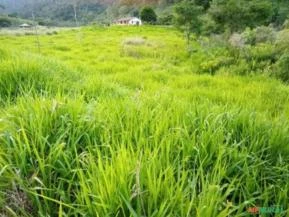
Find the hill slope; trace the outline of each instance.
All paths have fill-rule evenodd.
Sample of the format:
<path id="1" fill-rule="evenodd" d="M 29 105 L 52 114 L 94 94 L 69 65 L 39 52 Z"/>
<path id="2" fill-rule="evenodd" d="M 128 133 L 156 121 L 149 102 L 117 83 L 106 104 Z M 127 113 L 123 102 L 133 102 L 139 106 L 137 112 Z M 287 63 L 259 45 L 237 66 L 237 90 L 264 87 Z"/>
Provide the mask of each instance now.
<path id="1" fill-rule="evenodd" d="M 30 216 L 99 216 L 241 216 L 248 215 L 247 209 L 256 206 L 268 207 L 274 205 L 282 207 L 275 212 L 285 212 L 288 207 L 289 141 L 289 87 L 275 79 L 260 75 L 239 76 L 230 74 L 198 75 L 197 56 L 203 56 L 200 45 L 194 44 L 198 49 L 194 59 L 188 57 L 181 34 L 172 29 L 156 27 L 130 28 L 107 28 L 90 28 L 62 31 L 55 35 L 41 35 L 39 39 L 41 46 L 39 51 L 35 43 L 35 36 L 0 36 L 0 91 L 1 95 L 0 126 L 0 213 L 11 213 Z"/>

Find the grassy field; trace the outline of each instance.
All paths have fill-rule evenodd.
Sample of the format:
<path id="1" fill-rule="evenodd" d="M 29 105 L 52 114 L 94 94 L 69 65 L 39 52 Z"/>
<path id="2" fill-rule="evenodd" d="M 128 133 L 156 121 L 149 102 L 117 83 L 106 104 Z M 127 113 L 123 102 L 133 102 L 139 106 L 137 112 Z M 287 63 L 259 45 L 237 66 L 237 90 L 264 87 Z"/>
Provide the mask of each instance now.
<path id="1" fill-rule="evenodd" d="M 289 216 L 289 86 L 265 75 L 249 75 L 243 76 L 231 75 L 229 69 L 213 75 L 199 73 L 200 67 L 209 55 L 199 44 L 194 44 L 194 54 L 189 56 L 181 33 L 170 28 L 154 27 L 131 28 L 127 27 L 88 27 L 80 29 L 65 30 L 39 36 L 18 34 L 0 35 L 0 216 L 63 216 L 172 217 L 251 216 L 247 210 L 253 207 L 263 207 L 280 206 L 282 210 L 273 216 Z"/>

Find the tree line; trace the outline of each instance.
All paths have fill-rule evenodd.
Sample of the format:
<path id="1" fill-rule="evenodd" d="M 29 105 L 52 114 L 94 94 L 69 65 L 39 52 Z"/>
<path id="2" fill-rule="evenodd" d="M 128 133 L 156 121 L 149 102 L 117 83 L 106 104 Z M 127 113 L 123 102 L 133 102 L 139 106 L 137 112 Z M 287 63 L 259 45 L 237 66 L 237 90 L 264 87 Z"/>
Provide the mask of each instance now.
<path id="1" fill-rule="evenodd" d="M 271 24 L 275 26 L 282 25 L 287 18 L 288 20 L 289 10 L 289 0 L 183 0 L 176 4 L 175 10 L 176 22 L 179 26 L 192 30 L 196 33 L 216 33 L 226 31 L 239 31 L 243 30 L 247 27 L 253 28 L 257 26 Z"/>
<path id="2" fill-rule="evenodd" d="M 49 20 L 73 22 L 83 24 L 93 21 L 103 21 L 110 22 L 114 19 L 121 16 L 141 16 L 141 9 L 150 7 L 156 11 L 157 19 L 153 18 L 154 23 L 158 23 L 164 25 L 175 25 L 187 32 L 193 32 L 197 34 L 206 34 L 217 33 L 227 31 L 240 31 L 248 27 L 253 28 L 260 25 L 267 25 L 271 24 L 275 26 L 282 25 L 288 17 L 289 11 L 289 0 L 16 0 L 0 0 L 0 13 L 6 9 L 11 15 L 27 18 L 31 17 L 33 11 L 35 16 L 44 23 L 49 24 Z"/>

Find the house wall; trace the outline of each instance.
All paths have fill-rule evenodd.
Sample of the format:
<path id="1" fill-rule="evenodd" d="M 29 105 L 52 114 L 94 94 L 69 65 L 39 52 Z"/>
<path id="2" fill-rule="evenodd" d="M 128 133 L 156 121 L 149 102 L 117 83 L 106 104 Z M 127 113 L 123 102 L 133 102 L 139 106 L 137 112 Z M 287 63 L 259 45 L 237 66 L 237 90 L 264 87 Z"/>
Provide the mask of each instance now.
<path id="1" fill-rule="evenodd" d="M 142 25 L 142 23 L 140 19 L 133 19 L 129 21 L 129 24 L 132 25 Z"/>
<path id="2" fill-rule="evenodd" d="M 140 19 L 134 18 L 135 19 L 127 20 L 122 20 L 115 22 L 119 25 L 142 25 L 142 21 Z"/>

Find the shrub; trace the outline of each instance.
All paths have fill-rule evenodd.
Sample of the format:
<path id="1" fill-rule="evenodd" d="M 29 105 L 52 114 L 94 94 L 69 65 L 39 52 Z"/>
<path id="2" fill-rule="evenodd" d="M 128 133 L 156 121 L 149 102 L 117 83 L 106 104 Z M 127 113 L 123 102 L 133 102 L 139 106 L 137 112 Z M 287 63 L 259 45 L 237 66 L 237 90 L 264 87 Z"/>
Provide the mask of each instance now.
<path id="1" fill-rule="evenodd" d="M 257 43 L 272 43 L 276 41 L 276 32 L 273 28 L 264 26 L 260 26 L 255 29 L 246 28 L 244 32 L 241 35 L 244 40 L 245 44 L 254 45 Z"/>
<path id="2" fill-rule="evenodd" d="M 282 80 L 286 82 L 289 82 L 289 52 L 288 52 L 284 54 L 280 57 L 280 58 L 276 64 L 276 76 Z"/>
<path id="3" fill-rule="evenodd" d="M 38 25 L 43 26 L 45 26 L 45 21 L 41 21 L 43 20 L 39 21 L 38 20 Z"/>
<path id="4" fill-rule="evenodd" d="M 202 34 L 207 35 L 213 34 L 214 33 L 218 33 L 219 31 L 219 27 L 216 22 L 212 19 L 212 17 L 206 14 L 201 16 L 200 15 L 201 26 L 201 30 L 200 30 Z"/>
<path id="5" fill-rule="evenodd" d="M 224 36 L 225 35 L 215 34 L 213 35 L 211 35 L 210 38 L 210 43 L 211 47 L 215 48 L 219 47 L 217 48 L 227 48 L 228 46 L 228 42 Z"/>
<path id="6" fill-rule="evenodd" d="M 279 52 L 277 51 L 273 45 L 267 44 L 261 44 L 256 46 L 248 48 L 244 54 L 244 57 L 249 61 L 255 60 L 256 61 L 269 61 L 272 63 L 276 61 L 278 57 Z"/>
<path id="7" fill-rule="evenodd" d="M 289 51 L 289 30 L 285 29 L 285 30 L 278 32 L 276 41 L 276 45 L 278 49 L 282 52 L 285 50 Z"/>
<path id="8" fill-rule="evenodd" d="M 148 7 L 144 7 L 141 11 L 141 18 L 144 22 L 151 23 L 155 23 L 157 20 L 157 16 L 154 10 L 152 9 L 154 8 Z"/>
<path id="9" fill-rule="evenodd" d="M 283 25 L 283 29 L 289 29 L 289 19 L 285 20 L 285 21 Z"/>
<path id="10" fill-rule="evenodd" d="M 0 28 L 3 27 L 10 27 L 12 24 L 11 20 L 8 18 L 4 17 L 0 17 Z"/>
<path id="11" fill-rule="evenodd" d="M 232 34 L 232 35 L 229 40 L 230 45 L 237 48 L 241 48 L 244 47 L 245 43 L 245 41 L 241 34 L 236 33 Z"/>
<path id="12" fill-rule="evenodd" d="M 228 70 L 230 74 L 240 75 L 242 76 L 247 75 L 251 73 L 251 68 L 248 64 L 244 59 L 242 59 L 237 63 L 239 64 L 234 64 L 229 66 L 227 69 Z"/>
<path id="13" fill-rule="evenodd" d="M 246 28 L 244 32 L 243 31 L 242 35 L 243 40 L 244 38 L 245 44 L 254 45 L 256 44 L 256 31 L 249 28 Z"/>
<path id="14" fill-rule="evenodd" d="M 18 13 L 15 12 L 13 13 L 8 14 L 9 17 L 16 18 L 18 17 Z"/>
<path id="15" fill-rule="evenodd" d="M 273 28 L 264 26 L 259 26 L 261 27 L 257 27 L 255 31 L 256 37 L 256 43 L 267 43 L 265 42 L 273 43 L 276 39 L 276 34 Z"/>
<path id="16" fill-rule="evenodd" d="M 221 56 L 221 57 L 216 58 L 212 60 L 210 60 L 203 62 L 200 66 L 201 72 L 208 72 L 213 75 L 214 73 L 215 75 L 216 71 L 222 67 L 228 66 L 234 63 L 234 58 L 229 57 L 225 57 Z"/>
<path id="17" fill-rule="evenodd" d="M 272 3 L 268 0 L 249 1 L 247 0 L 228 0 L 224 1 L 224 0 L 219 1 L 215 0 L 217 1 L 212 1 L 211 6 L 209 10 L 209 14 L 211 15 L 216 22 L 220 24 L 221 29 L 225 29 L 227 28 L 231 31 L 238 31 L 243 29 L 247 26 L 253 27 L 264 24 L 268 24 L 272 16 Z"/>
<path id="18" fill-rule="evenodd" d="M 158 22 L 158 24 L 163 25 L 172 25 L 173 23 L 173 15 L 171 14 L 166 14 L 168 15 L 163 15 L 159 17 Z"/>
<path id="19" fill-rule="evenodd" d="M 48 26 L 49 27 L 50 26 L 54 26 L 58 24 L 53 21 L 49 20 L 44 20 L 40 19 L 39 21 L 38 19 L 38 25 L 43 26 Z"/>

